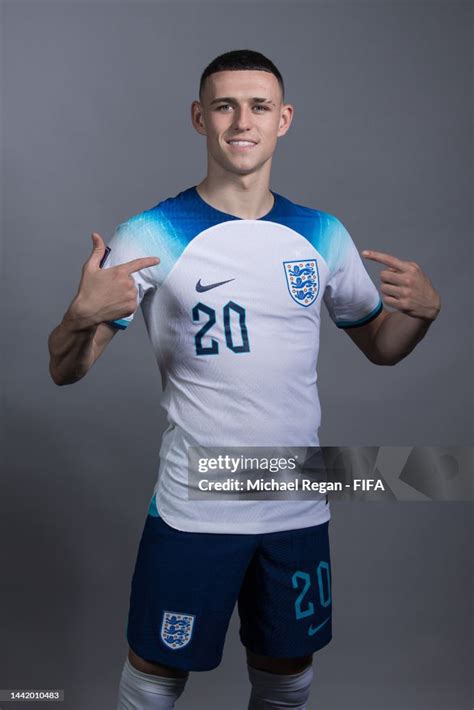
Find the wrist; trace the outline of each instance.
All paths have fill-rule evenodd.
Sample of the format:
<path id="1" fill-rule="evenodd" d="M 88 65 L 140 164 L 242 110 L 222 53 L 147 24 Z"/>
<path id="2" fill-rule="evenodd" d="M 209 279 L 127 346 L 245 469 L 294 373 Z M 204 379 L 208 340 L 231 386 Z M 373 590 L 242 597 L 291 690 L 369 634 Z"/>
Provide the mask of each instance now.
<path id="1" fill-rule="evenodd" d="M 63 318 L 63 323 L 70 331 L 80 331 L 93 333 L 96 331 L 98 324 L 87 310 L 83 306 L 79 297 L 75 297 L 70 305 Z"/>

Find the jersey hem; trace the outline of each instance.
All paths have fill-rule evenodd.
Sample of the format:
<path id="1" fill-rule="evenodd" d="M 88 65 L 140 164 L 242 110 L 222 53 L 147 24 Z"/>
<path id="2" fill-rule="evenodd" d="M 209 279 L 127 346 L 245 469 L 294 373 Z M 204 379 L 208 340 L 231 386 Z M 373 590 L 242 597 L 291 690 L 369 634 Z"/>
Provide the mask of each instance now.
<path id="1" fill-rule="evenodd" d="M 246 524 L 241 521 L 236 522 L 232 525 L 223 530 L 221 524 L 210 521 L 206 523 L 201 523 L 197 522 L 193 527 L 178 527 L 174 521 L 163 514 L 162 510 L 158 507 L 159 516 L 171 527 L 182 532 L 206 533 L 225 534 L 237 534 L 246 535 L 265 534 L 275 532 L 280 532 L 290 530 L 295 530 L 323 524 L 331 518 L 330 509 L 328 505 L 324 517 L 320 520 L 316 521 L 315 516 L 309 517 L 298 518 L 298 524 L 288 527 L 284 525 L 268 528 L 264 525 L 252 523 Z M 241 528 L 245 526 L 245 533 Z"/>

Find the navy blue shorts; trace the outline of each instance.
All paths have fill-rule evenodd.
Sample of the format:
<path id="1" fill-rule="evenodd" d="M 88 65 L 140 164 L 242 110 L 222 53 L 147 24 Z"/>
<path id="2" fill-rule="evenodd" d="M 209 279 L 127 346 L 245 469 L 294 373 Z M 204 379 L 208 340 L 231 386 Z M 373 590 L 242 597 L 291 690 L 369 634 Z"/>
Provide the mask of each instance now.
<path id="1" fill-rule="evenodd" d="M 148 514 L 140 542 L 136 564 L 132 580 L 127 631 L 128 644 L 136 654 L 149 661 L 189 671 L 206 671 L 217 667 L 221 661 L 226 633 L 237 600 L 240 619 L 240 637 L 244 646 L 255 653 L 277 658 L 291 658 L 309 655 L 325 646 L 331 639 L 331 577 L 328 532 L 329 521 L 319 525 L 295 530 L 257 534 L 229 534 L 184 532 L 171 527 L 160 517 Z"/>

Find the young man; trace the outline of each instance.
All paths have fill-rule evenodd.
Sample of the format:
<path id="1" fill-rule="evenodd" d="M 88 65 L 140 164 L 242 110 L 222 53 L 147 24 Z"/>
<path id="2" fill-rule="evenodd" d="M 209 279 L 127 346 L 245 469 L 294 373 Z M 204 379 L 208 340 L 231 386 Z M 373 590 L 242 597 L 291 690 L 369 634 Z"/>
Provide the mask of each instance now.
<path id="1" fill-rule="evenodd" d="M 183 691 L 189 671 L 211 670 L 219 665 L 227 627 L 237 600 L 252 689 L 248 709 L 305 708 L 313 675 L 312 654 L 331 640 L 331 585 L 328 535 L 329 507 L 325 498 L 306 500 L 191 500 L 186 456 L 191 447 L 317 446 L 320 413 L 316 382 L 320 310 L 323 299 L 331 317 L 375 365 L 393 365 L 407 355 L 421 339 L 440 310 L 440 298 L 418 265 L 377 251 L 362 254 L 384 265 L 380 291 L 393 312 L 387 312 L 346 229 L 335 216 L 296 204 L 269 189 L 271 164 L 278 138 L 286 134 L 291 124 L 294 107 L 284 102 L 284 82 L 275 65 L 260 53 L 239 49 L 216 58 L 202 74 L 198 101 L 192 103 L 192 126 L 207 139 L 207 174 L 204 180 L 121 224 L 107 246 L 99 234 L 92 234 L 93 251 L 84 265 L 78 290 L 62 321 L 49 337 L 51 376 L 57 385 L 74 383 L 85 375 L 119 329 L 126 329 L 140 303 L 164 383 L 163 403 L 170 423 L 162 438 L 160 470 L 141 539 L 132 584 L 127 634 L 130 649 L 122 672 L 118 708 L 169 710 Z"/>

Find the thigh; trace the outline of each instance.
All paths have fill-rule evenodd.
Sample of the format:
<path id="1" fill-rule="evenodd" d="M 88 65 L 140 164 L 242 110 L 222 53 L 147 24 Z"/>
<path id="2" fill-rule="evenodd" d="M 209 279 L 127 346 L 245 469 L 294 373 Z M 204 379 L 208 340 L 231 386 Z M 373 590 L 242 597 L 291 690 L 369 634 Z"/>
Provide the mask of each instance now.
<path id="1" fill-rule="evenodd" d="M 149 662 L 187 671 L 210 670 L 219 665 L 229 622 L 252 551 L 252 536 L 184 532 L 171 527 L 160 517 L 148 515 L 140 542 L 131 588 L 127 633 L 128 644 L 135 654 Z"/>
<path id="2" fill-rule="evenodd" d="M 186 677 L 189 672 L 179 669 L 177 669 L 148 661 L 139 656 L 129 647 L 128 656 L 130 664 L 136 669 L 144 673 L 172 678 L 175 677 Z"/>
<path id="3" fill-rule="evenodd" d="M 328 526 L 328 522 L 308 528 L 260 535 L 259 545 L 247 570 L 238 601 L 241 624 L 240 637 L 243 644 L 252 653 L 276 659 L 304 658 L 328 644 L 332 637 L 332 600 L 331 569 Z"/>

